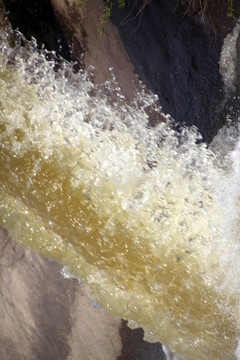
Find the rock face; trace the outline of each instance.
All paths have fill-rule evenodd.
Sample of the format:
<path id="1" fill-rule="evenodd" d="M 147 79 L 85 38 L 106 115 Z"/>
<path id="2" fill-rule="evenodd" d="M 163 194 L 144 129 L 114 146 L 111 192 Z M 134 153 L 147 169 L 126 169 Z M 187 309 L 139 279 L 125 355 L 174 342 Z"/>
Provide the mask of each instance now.
<path id="1" fill-rule="evenodd" d="M 115 27 L 109 22 L 105 23 L 105 36 L 99 36 L 100 18 L 103 13 L 103 4 L 101 0 L 91 0 L 79 11 L 74 0 L 51 0 L 54 9 L 69 42 L 72 46 L 73 56 L 85 66 L 93 65 L 95 69 L 94 77 L 96 82 L 102 82 L 111 76 L 108 69 L 112 67 L 117 80 L 127 99 L 132 99 L 136 91 L 136 79 L 134 75 L 134 69 L 147 88 L 158 95 L 164 113 L 170 114 L 177 123 L 184 124 L 188 126 L 195 125 L 201 133 L 204 141 L 210 141 L 222 124 L 223 120 L 219 119 L 218 108 L 223 99 L 223 86 L 218 64 L 221 50 L 223 37 L 234 27 L 234 21 L 226 17 L 227 9 L 227 2 L 223 0 L 213 7 L 208 15 L 192 13 L 190 17 L 186 15 L 186 9 L 174 0 L 149 1 L 142 9 L 142 2 L 127 1 L 127 6 L 122 8 L 117 5 L 113 7 L 113 11 L 111 19 Z"/>
<path id="2" fill-rule="evenodd" d="M 55 262 L 44 258 L 29 249 L 25 249 L 14 242 L 7 232 L 0 227 L 0 334 L 0 360 L 113 360 L 154 360 L 162 358 L 161 344 L 149 344 L 143 341 L 143 333 L 141 329 L 132 330 L 128 329 L 125 322 L 115 318 L 109 313 L 93 305 L 92 300 L 86 287 L 74 279 L 65 279 L 61 274 L 61 266 Z"/>
<path id="3" fill-rule="evenodd" d="M 51 0 L 53 8 L 66 37 L 71 47 L 73 60 L 77 60 L 83 68 L 94 67 L 94 82 L 98 84 L 110 79 L 112 79 L 112 75 L 111 68 L 116 77 L 117 81 L 122 89 L 124 94 L 128 100 L 133 99 L 136 89 L 137 78 L 132 64 L 124 48 L 116 28 L 109 21 L 106 25 L 105 32 L 106 36 L 100 36 L 99 31 L 100 18 L 103 12 L 103 2 L 100 0 L 93 0 L 89 1 L 80 10 L 77 6 L 78 1 L 72 0 Z"/>
<path id="4" fill-rule="evenodd" d="M 176 121 L 187 126 L 194 125 L 200 130 L 204 140 L 209 141 L 219 128 L 217 107 L 223 99 L 222 82 L 218 66 L 222 43 L 223 30 L 220 32 L 214 22 L 218 15 L 217 9 L 213 14 L 211 27 L 197 15 L 190 17 L 186 15 L 186 10 L 174 1 L 150 1 L 142 10 L 140 2 L 129 2 L 128 6 L 122 8 L 114 7 L 112 18 L 113 23 L 118 27 L 119 33 L 129 56 L 140 78 L 146 85 L 150 89 L 157 95 L 165 113 L 169 113 Z M 229 27 L 231 21 L 225 18 L 221 27 Z"/>
<path id="5" fill-rule="evenodd" d="M 102 309 L 93 309 L 92 301 L 85 286 L 72 279 L 64 279 L 60 272 L 61 266 L 41 256 L 14 243 L 13 239 L 8 236 L 7 232 L 0 228 L 0 276 L 1 280 L 0 293 L 0 360 L 20 360 L 89 359 L 116 359 L 121 353 L 121 337 L 119 331 L 122 322 L 114 319 Z"/>

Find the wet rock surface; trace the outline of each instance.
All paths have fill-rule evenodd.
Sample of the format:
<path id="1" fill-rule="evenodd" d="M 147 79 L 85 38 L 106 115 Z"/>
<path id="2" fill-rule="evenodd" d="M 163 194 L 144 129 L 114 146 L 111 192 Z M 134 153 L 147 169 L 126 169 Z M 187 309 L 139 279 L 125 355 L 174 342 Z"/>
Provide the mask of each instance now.
<path id="1" fill-rule="evenodd" d="M 60 265 L 16 244 L 6 231 L 0 228 L 0 336 L 0 360 L 72 360 L 101 359 L 111 360 L 116 359 L 121 353 L 121 337 L 119 331 L 121 324 L 121 320 L 117 320 L 102 309 L 97 309 L 93 307 L 91 298 L 86 287 L 73 279 L 65 279 L 61 274 L 61 269 Z"/>
<path id="2" fill-rule="evenodd" d="M 174 1 L 160 1 L 150 1 L 143 9 L 138 2 L 129 1 L 127 6 L 122 8 L 113 7 L 112 21 L 117 27 L 126 50 L 140 78 L 153 93 L 157 94 L 164 113 L 169 113 L 176 122 L 189 126 L 195 125 L 201 133 L 204 141 L 209 141 L 223 124 L 219 120 L 219 113 L 218 108 L 223 99 L 223 86 L 218 64 L 222 45 L 222 37 L 233 27 L 233 22 L 224 16 L 222 11 L 222 28 L 219 27 L 219 15 L 217 10 L 211 19 L 213 23 L 209 25 L 201 16 L 194 15 L 188 16 L 184 8 Z"/>
<path id="3" fill-rule="evenodd" d="M 86 68 L 94 66 L 94 83 L 101 83 L 110 79 L 114 75 L 127 101 L 132 101 L 137 88 L 137 79 L 135 75 L 135 71 L 148 89 L 157 94 L 164 113 L 170 114 L 177 124 L 189 126 L 193 125 L 198 128 L 203 137 L 203 141 L 209 142 L 225 122 L 225 115 L 222 116 L 224 96 L 222 79 L 219 70 L 219 61 L 223 40 L 227 33 L 231 31 L 235 24 L 235 20 L 227 16 L 228 10 L 228 2 L 224 0 L 214 3 L 206 13 L 201 13 L 200 9 L 187 10 L 187 5 L 183 6 L 184 1 L 167 0 L 151 1 L 143 5 L 141 1 L 128 0 L 125 7 L 120 7 L 116 0 L 111 19 L 115 27 L 108 20 L 104 26 L 104 35 L 100 36 L 99 32 L 101 17 L 104 13 L 103 2 L 99 0 L 91 0 L 78 7 L 79 2 L 73 1 L 45 0 L 40 8 L 37 1 L 24 0 L 20 2 L 16 0 L 4 0 L 9 12 L 10 20 L 14 19 L 14 28 L 18 18 L 32 17 L 38 25 L 35 29 L 31 21 L 23 21 L 19 29 L 29 35 L 32 27 L 33 36 L 40 36 L 40 46 L 43 40 L 49 50 L 54 50 L 68 60 L 78 61 L 80 67 Z M 46 18 L 44 18 L 44 8 L 46 8 Z"/>
<path id="4" fill-rule="evenodd" d="M 93 304 L 92 299 L 85 285 L 74 279 L 65 279 L 61 273 L 61 266 L 50 259 L 46 259 L 32 251 L 17 244 L 7 232 L 0 227 L 0 353 L 1 360 L 158 360 L 163 359 L 161 344 L 151 344 L 143 341 L 143 329 L 130 330 L 127 326 L 127 322 L 115 318 L 109 313 Z"/>

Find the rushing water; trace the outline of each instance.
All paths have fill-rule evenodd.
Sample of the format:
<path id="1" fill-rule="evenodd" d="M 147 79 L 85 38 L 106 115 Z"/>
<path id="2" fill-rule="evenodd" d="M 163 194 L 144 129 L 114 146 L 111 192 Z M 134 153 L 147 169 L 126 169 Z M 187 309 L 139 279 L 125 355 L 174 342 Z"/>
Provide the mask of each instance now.
<path id="1" fill-rule="evenodd" d="M 117 89 L 109 102 L 107 95 L 113 92 L 114 85 L 107 83 L 99 88 L 94 87 L 86 73 L 73 74 L 70 64 L 62 63 L 58 72 L 54 71 L 54 63 L 45 61 L 45 55 L 31 48 L 31 43 L 21 47 L 21 35 L 13 47 L 10 35 L 0 34 L 0 223 L 14 235 L 18 242 L 62 263 L 76 276 L 87 283 L 98 303 L 116 315 L 128 319 L 131 326 L 144 326 L 145 338 L 150 341 L 160 341 L 174 352 L 187 360 L 207 359 L 211 360 L 234 359 L 239 337 L 239 273 L 240 269 L 239 216 L 240 149 L 237 126 L 222 129 L 209 148 L 197 141 L 199 137 L 195 129 L 183 129 L 181 134 L 175 132 L 168 119 L 154 128 L 149 128 L 144 107 L 155 102 L 155 97 L 139 94 L 133 107 L 126 106 Z"/>

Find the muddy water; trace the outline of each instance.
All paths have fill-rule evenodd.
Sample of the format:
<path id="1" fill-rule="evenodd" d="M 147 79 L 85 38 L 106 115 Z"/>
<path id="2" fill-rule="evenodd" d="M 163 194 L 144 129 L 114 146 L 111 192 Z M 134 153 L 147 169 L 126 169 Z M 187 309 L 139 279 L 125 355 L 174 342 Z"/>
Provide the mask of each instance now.
<path id="1" fill-rule="evenodd" d="M 146 340 L 160 342 L 185 359 L 233 359 L 239 335 L 239 179 L 239 149 L 236 128 L 223 129 L 215 139 L 209 149 L 203 144 L 198 143 L 199 136 L 195 129 L 183 129 L 181 134 L 174 132 L 169 119 L 154 128 L 148 128 L 148 117 L 144 109 L 155 101 L 154 97 L 138 94 L 132 107 L 126 106 L 115 84 L 107 83 L 95 89 L 87 73 L 73 74 L 70 64 L 62 63 L 57 73 L 53 62 L 46 62 L 44 54 L 36 51 L 33 44 L 22 45 L 21 35 L 13 47 L 11 37 L 1 34 L 0 48 L 0 224 L 9 230 L 20 243 L 56 260 L 68 268 L 70 272 L 87 283 L 99 304 L 116 315 L 127 319 L 132 327 L 143 326 Z"/>

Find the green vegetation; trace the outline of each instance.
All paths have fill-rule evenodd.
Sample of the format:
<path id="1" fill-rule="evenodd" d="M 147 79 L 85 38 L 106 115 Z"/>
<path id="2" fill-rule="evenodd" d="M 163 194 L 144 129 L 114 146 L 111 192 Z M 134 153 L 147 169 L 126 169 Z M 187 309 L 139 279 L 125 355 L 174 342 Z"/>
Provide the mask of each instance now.
<path id="1" fill-rule="evenodd" d="M 237 20 L 239 18 L 240 14 L 239 8 L 237 11 L 236 4 L 235 5 L 234 0 L 228 0 L 228 13 L 227 15 L 235 20 Z"/>
<path id="2" fill-rule="evenodd" d="M 13 27 L 14 28 L 18 28 L 29 40 L 32 36 L 37 39 L 39 48 L 40 46 L 46 43 L 46 34 L 52 21 L 53 13 L 50 2 L 49 0 L 3 0 L 6 8 L 9 13 L 9 19 Z M 240 0 L 176 0 L 176 7 L 179 3 L 184 6 L 186 10 L 186 13 L 197 15 L 206 14 L 211 19 L 215 10 L 215 6 L 219 6 L 226 15 L 236 21 L 240 16 Z M 121 8 L 127 6 L 127 0 L 103 0 L 104 5 L 102 14 L 100 17 L 98 30 L 101 36 L 105 33 L 105 25 L 111 16 L 114 8 L 115 9 Z M 138 15 L 142 13 L 147 4 L 148 4 L 152 1 L 159 1 L 157 0 L 130 0 L 133 5 L 141 4 Z M 78 0 L 78 7 L 83 8 L 90 0 Z"/>
<path id="3" fill-rule="evenodd" d="M 227 8 L 227 16 L 236 20 L 240 17 L 240 0 L 176 0 L 176 5 L 180 4 L 184 6 L 186 10 L 186 13 L 197 15 L 206 14 L 211 20 L 213 11 L 214 13 L 215 6 L 220 4 L 221 9 Z M 126 6 L 126 0 L 104 0 L 104 9 L 100 19 L 99 30 L 100 35 L 103 35 L 105 32 L 104 28 L 106 23 L 112 15 L 113 8 L 119 7 L 120 8 Z M 139 13 L 141 13 L 146 5 L 153 0 L 133 0 L 133 2 L 142 2 L 142 5 L 140 9 Z M 79 0 L 78 5 L 81 8 L 86 5 L 89 0 Z"/>
<path id="4" fill-rule="evenodd" d="M 98 30 L 99 30 L 100 35 L 103 35 L 105 31 L 104 28 L 105 25 L 108 20 L 111 16 L 112 14 L 112 10 L 114 6 L 123 7 L 127 6 L 126 5 L 126 0 L 118 0 L 117 3 L 113 0 L 105 0 L 104 3 L 104 10 L 102 15 L 100 19 L 100 26 Z M 78 7 L 82 8 L 83 6 L 87 4 L 88 0 L 80 0 L 78 4 Z"/>
<path id="5" fill-rule="evenodd" d="M 107 0 L 105 3 L 104 7 L 104 11 L 101 17 L 100 22 L 100 26 L 99 31 L 100 35 L 103 35 L 104 33 L 104 26 L 107 20 L 111 17 L 113 5 L 113 1 L 111 0 Z"/>
<path id="6" fill-rule="evenodd" d="M 87 0 L 79 0 L 78 4 L 76 5 L 80 8 L 81 8 L 87 4 Z"/>

